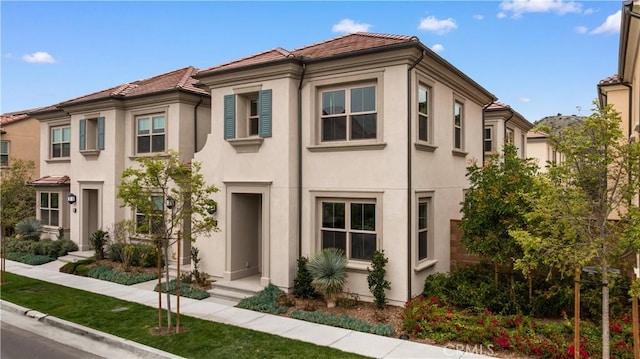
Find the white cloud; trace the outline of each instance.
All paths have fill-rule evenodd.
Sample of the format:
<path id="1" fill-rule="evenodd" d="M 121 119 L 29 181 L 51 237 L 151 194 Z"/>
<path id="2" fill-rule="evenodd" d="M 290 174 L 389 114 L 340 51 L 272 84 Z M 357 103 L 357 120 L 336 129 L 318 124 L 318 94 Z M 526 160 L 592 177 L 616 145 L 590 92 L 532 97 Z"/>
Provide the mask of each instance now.
<path id="1" fill-rule="evenodd" d="M 519 18 L 525 13 L 543 13 L 552 12 L 561 15 L 568 13 L 582 13 L 582 4 L 574 1 L 552 0 L 509 0 L 507 1 L 503 1 L 500 5 L 500 9 L 506 12 L 511 12 L 514 18 Z"/>
<path id="2" fill-rule="evenodd" d="M 484 18 L 484 16 L 480 14 L 474 14 L 473 17 L 473 19 L 478 20 L 483 20 Z"/>
<path id="3" fill-rule="evenodd" d="M 588 32 L 588 28 L 584 26 L 577 26 L 573 28 L 575 32 L 580 34 L 584 34 Z"/>
<path id="4" fill-rule="evenodd" d="M 619 10 L 613 14 L 608 16 L 604 23 L 589 33 L 593 34 L 617 33 L 618 33 L 620 29 L 621 19 L 621 10 Z"/>
<path id="5" fill-rule="evenodd" d="M 458 27 L 453 18 L 442 19 L 438 19 L 434 16 L 429 16 L 429 17 L 422 19 L 418 28 L 420 30 L 430 31 L 434 32 L 438 34 L 444 34 Z"/>
<path id="6" fill-rule="evenodd" d="M 32 54 L 26 54 L 22 56 L 22 58 L 25 62 L 32 63 L 55 63 L 55 59 L 48 53 L 39 51 Z"/>
<path id="7" fill-rule="evenodd" d="M 444 46 L 441 44 L 434 44 L 431 48 L 434 52 L 438 53 L 444 51 Z"/>
<path id="8" fill-rule="evenodd" d="M 355 22 L 352 20 L 347 18 L 342 20 L 336 24 L 332 25 L 332 32 L 343 33 L 367 32 L 371 26 L 370 24 L 360 23 Z"/>
<path id="9" fill-rule="evenodd" d="M 498 17 L 496 18 L 502 19 L 508 16 L 503 12 L 499 12 L 496 16 Z"/>
<path id="10" fill-rule="evenodd" d="M 521 97 L 519 100 L 522 102 L 527 103 L 531 102 L 531 99 L 528 97 Z"/>
<path id="11" fill-rule="evenodd" d="M 596 10 L 592 8 L 588 8 L 583 11 L 583 15 L 589 15 L 595 12 Z"/>

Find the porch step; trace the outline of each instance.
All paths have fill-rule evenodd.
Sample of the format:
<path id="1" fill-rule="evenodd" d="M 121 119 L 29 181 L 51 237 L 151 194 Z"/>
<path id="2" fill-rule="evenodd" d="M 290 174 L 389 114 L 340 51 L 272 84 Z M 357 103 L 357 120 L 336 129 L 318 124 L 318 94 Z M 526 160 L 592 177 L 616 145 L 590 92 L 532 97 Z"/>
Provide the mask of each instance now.
<path id="1" fill-rule="evenodd" d="M 65 263 L 75 262 L 92 257 L 95 253 L 92 249 L 91 251 L 79 251 L 69 252 L 66 256 L 58 257 L 57 261 L 58 260 Z"/>
<path id="2" fill-rule="evenodd" d="M 208 290 L 208 291 L 212 297 L 238 302 L 242 299 L 256 295 L 264 289 L 264 287 L 260 285 L 260 276 L 252 276 L 250 277 L 244 278 L 232 281 L 218 280 L 212 283 L 212 289 Z"/>

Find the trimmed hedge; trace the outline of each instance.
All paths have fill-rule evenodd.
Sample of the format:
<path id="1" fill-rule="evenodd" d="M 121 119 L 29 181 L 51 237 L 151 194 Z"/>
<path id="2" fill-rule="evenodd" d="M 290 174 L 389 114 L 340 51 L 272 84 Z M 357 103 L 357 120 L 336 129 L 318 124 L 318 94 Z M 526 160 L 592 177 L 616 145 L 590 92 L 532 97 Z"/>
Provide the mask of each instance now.
<path id="1" fill-rule="evenodd" d="M 114 271 L 112 267 L 108 266 L 97 266 L 90 269 L 85 276 L 89 277 L 112 282 L 125 285 L 131 285 L 157 279 L 157 273 L 153 272 L 133 273 Z"/>
<path id="2" fill-rule="evenodd" d="M 270 283 L 265 289 L 255 296 L 243 299 L 238 303 L 237 307 L 250 310 L 275 314 L 280 314 L 287 311 L 287 307 L 281 306 L 278 305 L 278 298 L 284 294 L 284 292 L 276 286 Z"/>
<path id="3" fill-rule="evenodd" d="M 39 241 L 27 240 L 22 240 L 14 238 L 6 238 L 6 249 L 7 253 L 15 252 L 24 253 L 30 253 L 34 255 L 40 255 L 55 258 L 63 256 L 68 254 L 68 252 L 77 251 L 78 249 L 77 245 L 72 241 L 68 239 L 52 240 L 44 239 Z"/>

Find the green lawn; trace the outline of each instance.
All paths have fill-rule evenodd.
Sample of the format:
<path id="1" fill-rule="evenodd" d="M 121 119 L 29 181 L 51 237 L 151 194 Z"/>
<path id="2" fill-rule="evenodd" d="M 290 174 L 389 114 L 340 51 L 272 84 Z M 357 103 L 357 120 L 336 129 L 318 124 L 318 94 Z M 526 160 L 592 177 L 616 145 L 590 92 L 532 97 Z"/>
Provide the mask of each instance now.
<path id="1" fill-rule="evenodd" d="M 0 295 L 1 299 L 60 318 L 188 358 L 355 358 L 364 358 L 361 356 L 343 352 L 333 349 L 255 331 L 181 315 L 181 326 L 186 326 L 188 331 L 168 336 L 158 336 L 151 333 L 158 323 L 158 314 L 157 309 L 138 304 L 16 275 L 11 273 L 5 273 L 5 283 L 1 286 Z M 122 307 L 129 308 L 124 311 L 113 310 Z"/>

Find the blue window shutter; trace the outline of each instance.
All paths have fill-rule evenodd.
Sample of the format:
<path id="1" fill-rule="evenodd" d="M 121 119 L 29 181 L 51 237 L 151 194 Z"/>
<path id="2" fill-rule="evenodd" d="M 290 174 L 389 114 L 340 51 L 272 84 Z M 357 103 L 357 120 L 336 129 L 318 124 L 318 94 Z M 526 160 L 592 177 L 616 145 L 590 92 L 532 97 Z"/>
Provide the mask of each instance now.
<path id="1" fill-rule="evenodd" d="M 82 151 L 86 149 L 86 119 L 81 119 L 79 125 L 79 150 Z"/>
<path id="2" fill-rule="evenodd" d="M 231 139 L 235 138 L 235 95 L 225 95 L 224 98 L 224 139 Z"/>
<path id="3" fill-rule="evenodd" d="M 100 150 L 104 150 L 105 140 L 105 118 L 100 116 L 97 120 L 97 149 Z"/>
<path id="4" fill-rule="evenodd" d="M 259 136 L 265 138 L 272 137 L 272 89 L 260 91 L 259 96 Z"/>

